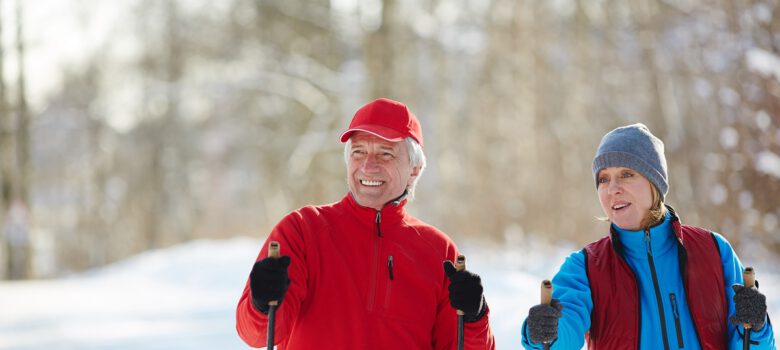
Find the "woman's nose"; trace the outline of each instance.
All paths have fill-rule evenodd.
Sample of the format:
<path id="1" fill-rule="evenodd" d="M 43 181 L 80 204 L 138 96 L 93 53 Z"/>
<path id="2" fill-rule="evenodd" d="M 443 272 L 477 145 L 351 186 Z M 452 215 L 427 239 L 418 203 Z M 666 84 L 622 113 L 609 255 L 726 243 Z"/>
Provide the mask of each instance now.
<path id="1" fill-rule="evenodd" d="M 615 179 L 610 181 L 609 180 L 607 191 L 608 189 L 608 193 L 613 194 L 622 192 L 622 188 L 619 180 Z"/>

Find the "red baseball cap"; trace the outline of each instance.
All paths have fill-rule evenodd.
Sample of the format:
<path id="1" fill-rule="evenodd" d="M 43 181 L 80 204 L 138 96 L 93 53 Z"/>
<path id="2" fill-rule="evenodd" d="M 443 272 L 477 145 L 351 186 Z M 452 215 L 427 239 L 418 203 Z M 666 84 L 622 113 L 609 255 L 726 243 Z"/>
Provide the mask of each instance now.
<path id="1" fill-rule="evenodd" d="M 406 105 L 396 101 L 384 98 L 380 98 L 365 105 L 356 112 L 348 128 L 341 136 L 341 142 L 346 142 L 354 132 L 359 131 L 367 132 L 389 141 L 394 142 L 399 142 L 408 137 L 413 137 L 423 148 L 423 142 L 421 126 L 415 115 L 408 109 Z"/>

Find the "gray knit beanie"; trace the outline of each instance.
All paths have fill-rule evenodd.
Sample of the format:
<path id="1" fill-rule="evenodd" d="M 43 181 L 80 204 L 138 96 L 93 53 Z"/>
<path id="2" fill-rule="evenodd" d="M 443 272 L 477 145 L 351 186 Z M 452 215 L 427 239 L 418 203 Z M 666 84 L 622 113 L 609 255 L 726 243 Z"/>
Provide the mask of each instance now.
<path id="1" fill-rule="evenodd" d="M 609 167 L 623 167 L 633 169 L 647 178 L 658 190 L 663 200 L 668 191 L 667 165 L 664 153 L 664 143 L 652 134 L 644 124 L 638 123 L 617 128 L 606 134 L 602 139 L 593 161 L 592 172 L 598 188 L 598 174 L 600 170 Z"/>

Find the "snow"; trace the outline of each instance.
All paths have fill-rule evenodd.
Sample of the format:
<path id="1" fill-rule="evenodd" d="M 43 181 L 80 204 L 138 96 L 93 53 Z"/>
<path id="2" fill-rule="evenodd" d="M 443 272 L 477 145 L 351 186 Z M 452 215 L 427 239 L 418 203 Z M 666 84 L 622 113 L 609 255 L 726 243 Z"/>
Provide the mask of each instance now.
<path id="1" fill-rule="evenodd" d="M 199 240 L 166 249 L 147 252 L 122 262 L 100 269 L 62 279 L 0 283 L 0 349 L 104 349 L 108 350 L 153 349 L 248 349 L 235 332 L 234 309 L 262 240 L 247 238 L 236 238 L 228 240 Z M 482 275 L 486 297 L 491 308 L 491 324 L 495 333 L 498 349 L 520 349 L 520 327 L 528 309 L 538 302 L 540 281 L 553 275 L 569 252 L 579 247 L 564 245 L 555 248 L 538 242 L 526 242 L 521 246 L 479 246 L 465 242 L 460 246 L 467 257 L 467 268 Z M 780 288 L 780 271 L 761 271 L 777 264 L 756 264 L 762 289 L 767 295 L 771 314 L 780 314 L 780 298 L 767 292 Z"/>

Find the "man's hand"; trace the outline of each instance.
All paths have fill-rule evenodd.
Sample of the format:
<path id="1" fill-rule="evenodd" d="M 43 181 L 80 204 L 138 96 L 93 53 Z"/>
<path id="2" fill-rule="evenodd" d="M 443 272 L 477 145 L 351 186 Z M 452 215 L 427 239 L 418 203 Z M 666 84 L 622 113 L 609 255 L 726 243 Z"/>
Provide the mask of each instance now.
<path id="1" fill-rule="evenodd" d="M 539 304 L 534 306 L 529 310 L 529 314 L 526 322 L 526 326 L 529 339 L 534 343 L 553 342 L 558 336 L 558 321 L 562 316 L 561 312 L 563 307 L 557 299 L 552 299 L 551 304 Z"/>
<path id="2" fill-rule="evenodd" d="M 735 293 L 733 299 L 735 303 L 735 315 L 730 317 L 730 323 L 737 325 L 747 323 L 751 324 L 753 330 L 758 331 L 762 329 L 765 323 L 767 311 L 766 297 L 754 287 L 750 288 L 737 284 L 731 285 Z"/>
<path id="3" fill-rule="evenodd" d="M 466 270 L 457 271 L 454 265 L 451 261 L 444 261 L 443 265 L 445 273 L 450 278 L 449 293 L 450 302 L 453 308 L 464 311 L 464 322 L 474 322 L 480 319 L 484 314 L 486 310 L 483 294 L 483 289 L 480 276 Z"/>
<path id="4" fill-rule="evenodd" d="M 282 256 L 278 258 L 266 258 L 255 263 L 250 274 L 250 288 L 254 306 L 258 310 L 263 313 L 268 313 L 269 307 L 268 302 L 277 300 L 280 304 L 290 284 L 287 269 L 291 261 L 289 256 Z"/>

